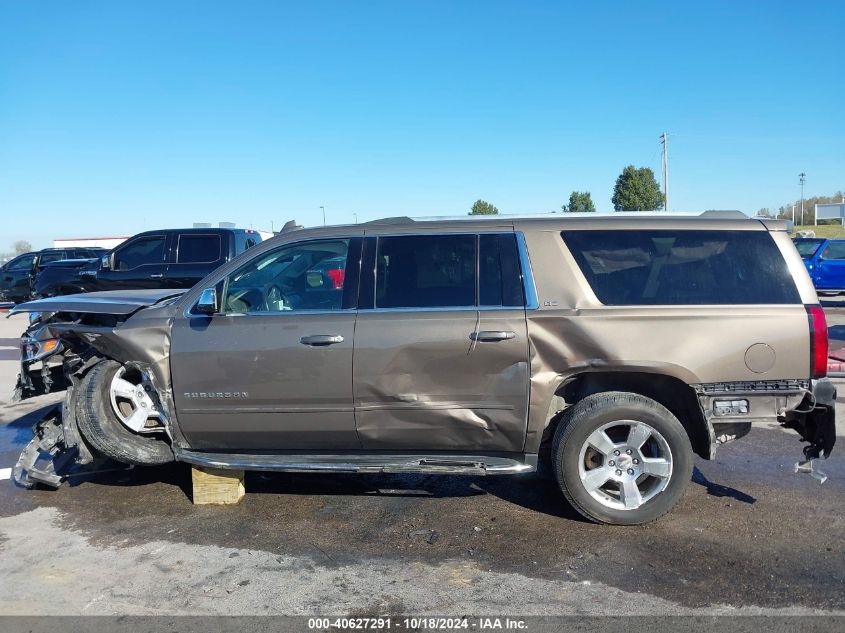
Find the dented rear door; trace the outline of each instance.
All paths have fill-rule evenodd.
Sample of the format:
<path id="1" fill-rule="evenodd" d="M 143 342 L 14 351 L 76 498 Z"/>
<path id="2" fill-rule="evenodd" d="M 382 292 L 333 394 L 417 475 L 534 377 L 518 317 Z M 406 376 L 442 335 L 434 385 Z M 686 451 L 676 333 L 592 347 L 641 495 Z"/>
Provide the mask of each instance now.
<path id="1" fill-rule="evenodd" d="M 353 364 L 353 386 L 356 426 L 364 449 L 388 449 L 521 452 L 525 436 L 528 392 L 528 369 L 525 312 L 521 306 L 479 305 L 478 270 L 479 234 L 422 234 L 383 236 L 367 238 L 362 269 L 376 272 L 368 281 L 362 275 Z"/>

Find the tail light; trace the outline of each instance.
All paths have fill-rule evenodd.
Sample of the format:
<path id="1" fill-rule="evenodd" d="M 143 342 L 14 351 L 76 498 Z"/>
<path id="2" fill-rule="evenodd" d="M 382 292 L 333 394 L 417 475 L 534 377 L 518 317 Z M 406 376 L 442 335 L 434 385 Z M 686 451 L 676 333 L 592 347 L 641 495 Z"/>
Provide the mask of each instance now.
<path id="1" fill-rule="evenodd" d="M 337 268 L 339 269 L 329 269 L 326 271 L 329 278 L 332 280 L 334 289 L 342 289 L 345 277 L 345 269 Z"/>
<path id="2" fill-rule="evenodd" d="M 821 306 L 815 305 L 806 306 L 810 329 L 811 378 L 821 378 L 827 376 L 828 350 L 828 332 L 825 314 Z"/>

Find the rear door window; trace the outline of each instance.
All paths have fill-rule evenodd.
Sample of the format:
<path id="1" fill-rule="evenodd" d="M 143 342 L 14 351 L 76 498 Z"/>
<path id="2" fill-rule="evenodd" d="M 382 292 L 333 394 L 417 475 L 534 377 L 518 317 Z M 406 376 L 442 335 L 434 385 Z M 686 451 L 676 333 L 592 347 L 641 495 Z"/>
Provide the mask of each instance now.
<path id="1" fill-rule="evenodd" d="M 57 251 L 55 252 L 45 253 L 41 255 L 40 262 L 42 265 L 49 262 L 62 260 L 66 258 L 66 253 L 63 251 Z"/>
<path id="2" fill-rule="evenodd" d="M 510 234 L 481 234 L 479 238 L 479 305 L 487 307 L 501 306 L 506 307 L 524 307 L 524 296 L 515 234 Z"/>
<path id="3" fill-rule="evenodd" d="M 692 305 L 715 304 L 800 304 L 798 291 L 780 251 L 767 231 L 672 230 L 563 231 L 563 238 L 598 299 L 605 305 Z"/>
<path id="4" fill-rule="evenodd" d="M 409 235 L 411 236 L 378 237 L 376 256 L 376 281 L 375 308 L 436 308 L 476 306 L 476 235 Z"/>
<path id="5" fill-rule="evenodd" d="M 177 263 L 210 263 L 218 261 L 221 257 L 221 239 L 220 235 L 197 235 L 183 234 L 179 236 Z"/>

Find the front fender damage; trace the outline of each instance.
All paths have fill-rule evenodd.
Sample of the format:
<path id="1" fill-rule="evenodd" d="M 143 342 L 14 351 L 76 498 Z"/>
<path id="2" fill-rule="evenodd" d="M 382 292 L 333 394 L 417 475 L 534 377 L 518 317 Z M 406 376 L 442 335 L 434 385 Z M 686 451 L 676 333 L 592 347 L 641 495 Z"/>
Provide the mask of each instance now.
<path id="1" fill-rule="evenodd" d="M 58 339 L 61 343 L 53 356 L 38 359 L 47 366 L 46 360 L 61 359 L 61 375 L 67 390 L 63 403 L 47 412 L 33 428 L 33 438 L 23 450 L 13 471 L 15 482 L 27 488 L 40 484 L 57 487 L 72 477 L 131 467 L 100 456 L 87 443 L 77 424 L 81 380 L 93 366 L 105 359 L 112 359 L 126 366 L 138 369 L 159 412 L 166 432 L 172 444 L 182 437 L 175 429 L 169 371 L 169 333 L 174 311 L 168 306 L 156 306 L 138 312 L 125 320 L 115 319 L 107 315 L 51 314 L 31 326 L 23 336 L 41 340 Z M 27 365 L 23 358 L 19 386 L 24 383 Z"/>

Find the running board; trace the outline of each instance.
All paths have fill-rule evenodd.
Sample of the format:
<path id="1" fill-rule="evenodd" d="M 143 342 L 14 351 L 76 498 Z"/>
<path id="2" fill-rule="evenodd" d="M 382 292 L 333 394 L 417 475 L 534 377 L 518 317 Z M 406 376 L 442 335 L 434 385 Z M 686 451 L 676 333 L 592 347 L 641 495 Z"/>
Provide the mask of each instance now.
<path id="1" fill-rule="evenodd" d="M 536 466 L 530 458 L 524 462 L 512 458 L 479 456 L 383 455 L 379 454 L 353 455 L 250 454 L 201 452 L 175 449 L 176 459 L 190 464 L 213 468 L 253 471 L 305 472 L 368 473 L 421 473 L 478 475 L 513 474 L 533 472 Z"/>

